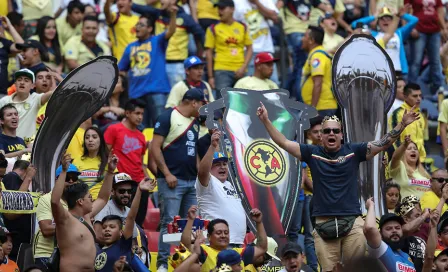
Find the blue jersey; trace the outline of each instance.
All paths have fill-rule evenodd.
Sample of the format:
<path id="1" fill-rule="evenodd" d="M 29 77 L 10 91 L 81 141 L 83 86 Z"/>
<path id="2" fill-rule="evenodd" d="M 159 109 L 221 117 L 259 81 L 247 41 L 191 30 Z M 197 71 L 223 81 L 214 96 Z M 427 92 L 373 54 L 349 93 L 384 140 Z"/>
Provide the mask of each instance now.
<path id="1" fill-rule="evenodd" d="M 108 272 L 113 271 L 113 267 L 115 262 L 122 256 L 126 256 L 126 260 L 130 265 L 133 271 L 137 272 L 144 271 L 148 271 L 148 268 L 144 266 L 140 259 L 133 253 L 132 248 L 132 237 L 128 239 L 121 237 L 118 241 L 111 245 L 111 246 L 98 249 L 96 258 L 95 259 L 95 271 L 104 272 Z"/>
<path id="2" fill-rule="evenodd" d="M 138 40 L 128 45 L 118 65 L 119 71 L 128 71 L 129 85 L 129 96 L 131 99 L 138 98 L 149 93 L 169 93 L 170 89 L 171 89 L 166 72 L 166 66 L 165 55 L 168 43 L 164 33 L 159 35 L 150 37 L 149 39 L 142 41 Z"/>
<path id="3" fill-rule="evenodd" d="M 384 266 L 388 272 L 416 272 L 414 265 L 409 255 L 404 252 L 400 250 L 396 251 L 392 251 L 392 249 L 383 241 L 378 249 L 374 249 L 369 246 L 368 247 L 369 254 L 371 257 L 378 258 Z"/>

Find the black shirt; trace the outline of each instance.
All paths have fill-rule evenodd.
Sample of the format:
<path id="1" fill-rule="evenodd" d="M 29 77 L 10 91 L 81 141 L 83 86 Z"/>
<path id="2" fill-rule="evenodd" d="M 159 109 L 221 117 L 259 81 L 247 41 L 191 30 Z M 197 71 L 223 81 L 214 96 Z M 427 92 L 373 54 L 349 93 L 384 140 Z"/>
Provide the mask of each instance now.
<path id="1" fill-rule="evenodd" d="M 13 42 L 4 38 L 0 38 L 0 94 L 6 94 L 7 92 L 7 88 L 9 87 L 8 72 L 8 68 L 10 49 Z"/>
<path id="2" fill-rule="evenodd" d="M 19 137 L 14 137 L 8 136 L 4 134 L 0 134 L 0 150 L 4 150 L 5 154 L 16 152 L 22 150 L 26 148 L 26 145 L 23 139 Z"/>

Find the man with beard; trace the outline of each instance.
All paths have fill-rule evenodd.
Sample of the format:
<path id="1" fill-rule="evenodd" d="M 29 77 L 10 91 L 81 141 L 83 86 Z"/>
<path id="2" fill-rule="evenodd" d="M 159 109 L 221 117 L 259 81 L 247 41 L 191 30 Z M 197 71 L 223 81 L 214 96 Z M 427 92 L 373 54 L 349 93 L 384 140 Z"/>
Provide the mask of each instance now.
<path id="1" fill-rule="evenodd" d="M 98 242 L 102 244 L 103 240 L 102 233 L 103 230 L 102 223 L 103 218 L 110 215 L 115 215 L 121 217 L 124 221 L 128 215 L 130 209 L 128 206 L 131 200 L 133 192 L 133 185 L 137 184 L 128 174 L 124 173 L 117 173 L 114 177 L 114 182 L 113 182 L 111 198 L 103 209 L 95 216 L 94 223 L 94 228 L 95 232 Z"/>
<path id="2" fill-rule="evenodd" d="M 369 255 L 372 257 L 378 258 L 387 270 L 388 271 L 405 271 L 414 272 L 416 271 L 409 255 L 402 251 L 403 243 L 403 234 L 402 227 L 405 223 L 403 219 L 399 216 L 391 213 L 386 214 L 381 217 L 378 230 L 376 222 L 375 209 L 373 199 L 372 197 L 366 201 L 367 214 L 364 226 L 364 234 L 366 238 Z"/>
<path id="3" fill-rule="evenodd" d="M 359 200 L 358 172 L 360 163 L 371 159 L 380 152 L 385 151 L 396 141 L 405 128 L 419 118 L 413 107 L 410 111 L 405 113 L 400 123 L 392 130 L 383 136 L 380 140 L 361 143 L 348 143 L 342 144 L 342 130 L 341 124 L 336 116 L 330 117 L 326 116 L 323 120 L 321 134 L 322 146 L 300 144 L 289 140 L 277 130 L 269 119 L 266 107 L 262 103 L 256 112 L 274 142 L 280 147 L 288 152 L 301 161 L 306 162 L 311 171 L 313 179 L 313 215 L 316 219 L 316 229 L 313 233 L 317 255 L 323 271 L 331 271 L 340 260 L 343 254 L 345 263 L 353 258 L 361 257 L 365 251 L 365 240 L 362 231 L 363 222 Z M 345 227 L 346 231 L 338 231 Z"/>

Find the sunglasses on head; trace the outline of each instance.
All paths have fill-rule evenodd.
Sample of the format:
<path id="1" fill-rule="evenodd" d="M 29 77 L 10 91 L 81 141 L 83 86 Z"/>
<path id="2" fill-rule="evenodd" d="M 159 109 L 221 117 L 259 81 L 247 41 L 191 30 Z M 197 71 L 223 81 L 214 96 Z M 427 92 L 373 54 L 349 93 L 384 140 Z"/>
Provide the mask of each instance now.
<path id="1" fill-rule="evenodd" d="M 448 182 L 448 178 L 431 178 L 431 180 L 436 181 L 440 182 L 438 183 Z"/>
<path id="2" fill-rule="evenodd" d="M 127 192 L 128 194 L 132 194 L 133 193 L 133 189 L 119 189 L 117 190 L 119 194 L 125 194 Z"/>
<path id="3" fill-rule="evenodd" d="M 334 134 L 339 134 L 341 131 L 341 129 L 337 128 L 326 128 L 322 130 L 322 133 L 325 134 L 330 134 L 331 132 L 332 130 Z"/>
<path id="4" fill-rule="evenodd" d="M 71 179 L 74 183 L 75 182 L 78 180 L 78 176 L 76 175 L 67 175 L 66 178 L 66 182 L 69 182 Z"/>

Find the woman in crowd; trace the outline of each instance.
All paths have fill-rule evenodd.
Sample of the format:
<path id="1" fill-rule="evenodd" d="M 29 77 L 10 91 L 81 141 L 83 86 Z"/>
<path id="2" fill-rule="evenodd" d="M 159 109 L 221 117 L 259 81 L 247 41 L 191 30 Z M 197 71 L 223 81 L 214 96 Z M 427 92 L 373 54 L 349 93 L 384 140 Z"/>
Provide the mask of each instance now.
<path id="1" fill-rule="evenodd" d="M 387 208 L 389 213 L 394 213 L 395 211 L 396 206 L 400 203 L 400 186 L 391 179 L 390 179 L 386 181 L 384 189 L 384 194 L 386 205 Z"/>
<path id="2" fill-rule="evenodd" d="M 390 178 L 394 179 L 401 187 L 401 195 L 403 198 L 411 195 L 417 196 L 419 199 L 425 192 L 430 190 L 430 176 L 426 171 L 420 161 L 418 148 L 414 142 L 412 142 L 409 135 L 407 135 L 404 142 L 395 150 L 390 163 Z"/>
<path id="3" fill-rule="evenodd" d="M 37 26 L 35 35 L 30 38 L 36 40 L 37 40 L 47 49 L 49 60 L 46 64 L 52 69 L 61 74 L 63 70 L 63 62 L 61 48 L 56 27 L 56 23 L 54 18 L 49 16 L 42 16 L 37 22 Z"/>
<path id="4" fill-rule="evenodd" d="M 124 116 L 125 112 L 124 110 L 124 106 L 127 101 L 127 79 L 124 75 L 119 75 L 118 81 L 116 85 L 112 95 L 109 100 L 94 116 L 95 122 L 101 129 L 101 131 L 105 131 L 106 128 L 110 125 L 118 122 L 122 120 Z"/>
<path id="5" fill-rule="evenodd" d="M 83 148 L 84 150 L 81 158 L 75 160 L 73 163 L 81 173 L 79 176 L 80 180 L 88 184 L 90 192 L 94 200 L 97 198 L 103 182 L 104 172 L 106 167 L 108 156 L 107 147 L 103 135 L 97 127 L 91 127 L 85 130 Z"/>

